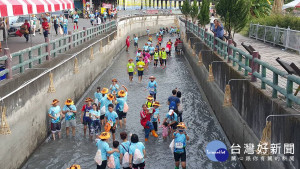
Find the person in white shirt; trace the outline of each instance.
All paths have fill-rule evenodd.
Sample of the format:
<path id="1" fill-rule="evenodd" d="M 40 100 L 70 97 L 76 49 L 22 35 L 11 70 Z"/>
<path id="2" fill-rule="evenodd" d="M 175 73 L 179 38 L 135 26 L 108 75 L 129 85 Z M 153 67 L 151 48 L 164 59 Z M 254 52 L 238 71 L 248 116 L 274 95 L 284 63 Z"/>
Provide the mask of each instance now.
<path id="1" fill-rule="evenodd" d="M 214 26 L 214 20 L 217 18 L 214 17 L 214 13 L 212 13 L 210 20 L 210 29 L 211 31 Z"/>

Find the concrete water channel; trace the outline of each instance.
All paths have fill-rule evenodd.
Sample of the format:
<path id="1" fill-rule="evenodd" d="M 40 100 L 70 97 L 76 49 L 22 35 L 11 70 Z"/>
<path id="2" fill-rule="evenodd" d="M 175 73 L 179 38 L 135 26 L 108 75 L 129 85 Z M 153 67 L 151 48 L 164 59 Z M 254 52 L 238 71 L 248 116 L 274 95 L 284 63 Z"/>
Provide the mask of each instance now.
<path id="1" fill-rule="evenodd" d="M 214 140 L 219 140 L 225 143 L 227 147 L 231 147 L 219 123 L 215 117 L 203 93 L 201 88 L 194 79 L 193 75 L 184 56 L 174 55 L 174 47 L 172 52 L 172 56 L 167 62 L 167 68 L 163 69 L 159 67 L 153 69 L 153 63 L 149 67 L 149 71 L 145 71 L 142 84 L 137 82 L 137 77 L 135 74 L 133 83 L 129 83 L 126 69 L 127 59 L 135 57 L 135 52 L 134 47 L 131 47 L 128 53 L 123 49 L 110 67 L 105 72 L 100 75 L 76 104 L 78 111 L 80 111 L 86 97 L 93 97 L 97 86 L 105 87 L 109 87 L 113 78 L 118 79 L 120 86 L 125 85 L 128 89 L 128 103 L 130 110 L 127 116 L 127 125 L 125 129 L 117 128 L 116 138 L 120 141 L 119 133 L 122 131 L 138 134 L 140 141 L 144 142 L 144 132 L 140 122 L 140 117 L 139 113 L 142 105 L 146 100 L 147 95 L 146 86 L 148 82 L 148 77 L 152 75 L 156 77 L 158 88 L 157 100 L 161 103 L 160 114 L 162 118 L 166 115 L 168 108 L 167 99 L 171 94 L 172 89 L 178 88 L 182 92 L 183 96 L 182 101 L 184 106 L 183 119 L 188 128 L 187 132 L 191 139 L 187 144 L 187 168 L 193 169 L 208 168 L 218 168 L 239 169 L 244 167 L 239 162 L 228 160 L 225 162 L 213 162 L 208 159 L 205 153 L 206 144 Z M 82 169 L 86 169 L 97 168 L 93 159 L 97 149 L 95 145 L 95 142 L 83 137 L 83 126 L 80 122 L 80 117 L 78 114 L 77 119 L 76 136 L 67 138 L 65 134 L 65 123 L 62 124 L 63 134 L 61 139 L 55 141 L 48 139 L 35 151 L 21 169 L 64 169 L 75 163 L 80 164 Z M 171 169 L 175 167 L 174 162 L 173 155 L 170 151 L 169 146 L 171 139 L 163 140 L 160 129 L 159 134 L 159 138 L 150 137 L 149 141 L 145 143 L 146 151 L 146 168 L 153 169 Z M 139 44 L 141 47 L 146 41 L 146 37 L 140 37 Z M 163 44 L 164 46 L 169 37 L 165 37 Z M 171 37 L 172 41 L 175 42 L 175 37 Z M 113 143 L 111 139 L 110 146 Z"/>

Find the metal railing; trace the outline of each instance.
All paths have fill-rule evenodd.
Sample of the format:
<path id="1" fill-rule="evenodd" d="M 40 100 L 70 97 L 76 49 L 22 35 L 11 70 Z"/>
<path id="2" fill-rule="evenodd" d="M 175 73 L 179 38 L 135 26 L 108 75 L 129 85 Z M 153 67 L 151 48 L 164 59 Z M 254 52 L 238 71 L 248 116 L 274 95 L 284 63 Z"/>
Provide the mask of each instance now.
<path id="1" fill-rule="evenodd" d="M 284 29 L 286 28 L 281 28 L 277 26 L 275 27 L 263 25 L 255 24 L 250 23 L 249 33 L 249 37 L 252 38 L 273 44 L 275 47 L 275 45 L 284 47 L 286 49 L 290 49 L 298 51 L 300 51 L 300 31 L 294 30 L 289 29 L 291 28 Z"/>
<path id="2" fill-rule="evenodd" d="M 260 83 L 261 89 L 266 89 L 266 85 L 270 86 L 272 90 L 272 98 L 278 98 L 278 92 L 282 94 L 286 99 L 286 107 L 292 107 L 292 103 L 296 103 L 296 104 L 300 105 L 300 97 L 294 96 L 293 91 L 293 84 L 300 85 L 300 77 L 294 75 L 290 75 L 284 71 L 279 70 L 273 66 L 269 64 L 258 59 L 258 52 L 256 51 L 251 55 L 234 46 L 231 39 L 227 42 L 226 42 L 218 38 L 214 35 L 203 29 L 192 23 L 187 22 L 187 30 L 191 32 L 196 36 L 200 38 L 206 45 L 216 52 L 222 57 L 229 63 L 232 63 L 232 66 L 238 66 L 238 72 L 244 70 L 244 77 L 251 77 L 251 82 L 257 82 L 257 79 L 259 79 L 261 84 Z M 286 84 L 284 87 L 277 82 L 279 78 L 285 79 Z M 271 77 L 266 77 L 267 71 L 269 71 L 274 75 Z M 183 18 L 179 19 L 184 22 Z M 261 73 L 259 70 L 261 67 Z"/>
<path id="3" fill-rule="evenodd" d="M 73 33 L 69 30 L 69 34 L 63 37 L 34 46 L 29 48 L 27 48 L 11 54 L 10 53 L 8 48 L 4 49 L 5 51 L 5 56 L 0 57 L 0 61 L 4 61 L 6 66 L 4 70 L 0 71 L 0 77 L 7 74 L 6 78 L 11 78 L 13 73 L 24 73 L 25 67 L 32 68 L 36 64 L 42 64 L 46 60 L 50 60 L 51 57 L 56 57 L 58 53 L 63 53 L 70 49 L 70 48 L 75 47 L 84 43 L 92 39 L 101 34 L 109 31 L 117 27 L 116 21 L 112 21 L 107 23 L 93 27 L 85 29 L 81 31 Z"/>

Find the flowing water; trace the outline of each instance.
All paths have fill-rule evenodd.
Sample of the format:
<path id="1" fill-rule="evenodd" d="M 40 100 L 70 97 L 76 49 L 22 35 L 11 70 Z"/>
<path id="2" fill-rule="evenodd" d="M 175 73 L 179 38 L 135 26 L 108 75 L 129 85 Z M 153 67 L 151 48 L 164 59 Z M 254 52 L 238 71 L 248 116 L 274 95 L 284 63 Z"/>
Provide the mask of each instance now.
<path id="1" fill-rule="evenodd" d="M 132 45 L 128 54 L 124 48 L 117 58 L 108 70 L 102 74 L 82 97 L 76 105 L 79 112 L 80 112 L 85 97 L 93 97 L 97 86 L 105 87 L 109 87 L 113 78 L 118 79 L 120 86 L 125 85 L 128 89 L 128 99 L 129 111 L 127 115 L 127 125 L 125 129 L 117 128 L 116 139 L 120 141 L 119 133 L 122 131 L 138 134 L 140 141 L 144 142 L 144 133 L 143 128 L 140 124 L 140 114 L 141 106 L 145 103 L 148 92 L 146 88 L 149 76 L 154 75 L 158 84 L 158 89 L 157 100 L 161 103 L 160 112 L 161 119 L 165 116 L 168 111 L 167 99 L 171 94 L 172 89 L 178 88 L 182 93 L 182 102 L 184 110 L 183 115 L 183 119 L 188 128 L 187 133 L 191 139 L 187 143 L 187 168 L 192 169 L 229 168 L 227 169 L 238 168 L 243 168 L 239 162 L 230 161 L 230 157 L 226 162 L 213 162 L 208 159 L 205 153 L 206 146 L 210 141 L 219 140 L 225 143 L 227 147 L 230 147 L 226 137 L 219 123 L 214 116 L 209 106 L 199 88 L 198 84 L 194 79 L 187 62 L 183 56 L 175 56 L 173 47 L 172 56 L 167 62 L 167 68 L 163 69 L 159 67 L 153 69 L 153 63 L 149 67 L 149 71 L 145 71 L 142 83 L 137 83 L 137 75 L 134 76 L 134 82 L 130 84 L 126 70 L 127 59 L 135 57 L 135 51 Z M 66 137 L 64 128 L 62 138 L 55 141 L 47 139 L 32 155 L 27 162 L 23 165 L 22 169 L 65 169 L 73 164 L 80 164 L 82 169 L 88 169 L 97 168 L 93 159 L 97 150 L 95 142 L 83 137 L 83 126 L 80 122 L 80 116 L 77 115 L 76 137 Z M 145 143 L 146 151 L 146 168 L 151 169 L 171 169 L 175 168 L 173 156 L 169 148 L 169 145 L 172 139 L 163 140 L 161 134 L 161 130 L 158 130 L 159 138 L 155 138 L 150 135 L 149 141 Z M 140 48 L 147 40 L 144 36 L 139 39 Z M 163 45 L 164 47 L 169 37 L 164 37 Z M 174 43 L 176 37 L 170 37 Z M 66 125 L 62 123 L 62 129 Z M 110 139 L 110 147 L 113 143 Z"/>

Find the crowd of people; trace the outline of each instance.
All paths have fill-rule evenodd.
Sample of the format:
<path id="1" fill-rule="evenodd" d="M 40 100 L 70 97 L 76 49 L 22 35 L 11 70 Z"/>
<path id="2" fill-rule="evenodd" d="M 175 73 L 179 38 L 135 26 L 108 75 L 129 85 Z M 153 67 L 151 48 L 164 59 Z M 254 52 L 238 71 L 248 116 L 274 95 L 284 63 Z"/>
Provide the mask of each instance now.
<path id="1" fill-rule="evenodd" d="M 112 79 L 112 84 L 107 88 L 98 87 L 94 94 L 94 98 L 89 97 L 85 99 L 85 103 L 81 110 L 80 120 L 83 125 L 84 137 L 88 131 L 90 139 L 96 139 L 97 152 L 94 159 L 97 164 L 97 169 L 113 168 L 118 169 L 122 168 L 127 169 L 142 169 L 145 167 L 146 147 L 140 140 L 138 134 L 129 134 L 124 131 L 120 132 L 120 142 L 115 135 L 117 129 L 120 130 L 124 129 L 126 125 L 126 119 L 129 108 L 127 103 L 128 89 L 123 85 L 119 85 L 117 79 Z M 181 98 L 181 93 L 177 88 L 172 91 L 172 95 L 167 99 L 168 111 L 165 116 L 159 114 L 161 105 L 157 98 L 157 91 L 158 85 L 155 76 L 150 76 L 146 87 L 148 97 L 145 100 L 145 104 L 142 104 L 140 114 L 140 123 L 144 130 L 144 141 L 149 142 L 150 134 L 155 138 L 160 136 L 156 133 L 161 127 L 163 140 L 166 140 L 168 137 L 173 138 L 169 146 L 173 153 L 175 161 L 175 169 L 179 169 L 180 161 L 182 168 L 186 168 L 186 145 L 189 138 L 186 132 L 187 127 L 183 121 L 183 108 Z M 141 83 L 144 69 L 148 70 L 152 62 L 155 69 L 159 60 L 162 69 L 166 68 L 166 60 L 171 57 L 171 53 L 173 46 L 181 42 L 179 36 L 174 44 L 170 38 L 166 43 L 166 47 L 162 47 L 162 38 L 170 34 L 170 36 L 181 35 L 175 30 L 179 29 L 171 27 L 170 29 L 166 28 L 160 29 L 157 38 L 153 39 L 148 28 L 147 31 L 148 41 L 144 46 L 142 51 L 139 47 L 138 36 L 133 37 L 136 57 L 136 67 L 131 58 L 126 66 L 130 83 L 133 83 L 133 75 L 138 71 L 139 83 Z M 65 117 L 66 135 L 69 136 L 70 132 L 70 128 L 72 128 L 72 135 L 75 136 L 76 118 L 77 110 L 72 99 L 67 99 L 62 110 L 58 104 L 58 100 L 54 99 L 48 113 L 51 120 L 51 128 L 53 140 L 56 140 L 56 133 L 61 139 L 61 120 Z M 112 148 L 109 144 L 109 140 L 112 136 Z M 153 47 L 154 40 L 158 44 Z"/>

